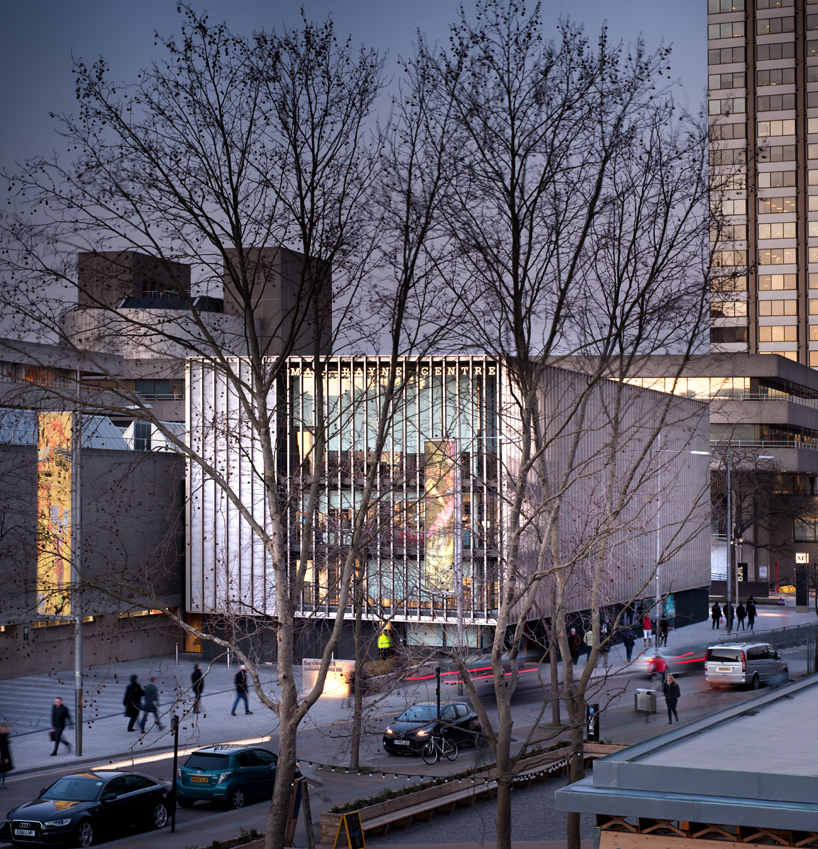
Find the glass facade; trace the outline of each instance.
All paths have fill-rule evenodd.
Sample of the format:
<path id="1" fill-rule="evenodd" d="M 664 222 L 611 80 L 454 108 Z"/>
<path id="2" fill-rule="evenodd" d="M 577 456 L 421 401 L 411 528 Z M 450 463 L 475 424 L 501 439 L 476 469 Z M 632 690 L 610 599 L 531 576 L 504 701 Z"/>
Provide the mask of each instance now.
<path id="1" fill-rule="evenodd" d="M 374 491 L 363 533 L 366 563 L 360 563 L 367 617 L 451 616 L 456 611 L 461 588 L 466 620 L 487 621 L 497 606 L 500 535 L 497 490 L 502 436 L 498 404 L 500 368 L 494 361 L 477 357 L 402 361 L 396 373 L 396 395 L 390 411 L 384 448 L 377 452 L 378 425 L 390 369 L 387 358 L 331 358 L 322 379 L 318 381 L 307 360 L 290 359 L 286 382 L 286 449 L 280 459 L 287 480 L 302 479 L 300 504 L 293 505 L 289 554 L 296 561 L 300 554 L 307 496 L 303 480 L 320 470 L 321 488 L 316 515 L 312 517 L 317 532 L 301 600 L 301 612 L 332 612 L 338 605 L 337 589 L 367 477 L 371 472 Z M 328 426 L 323 456 L 316 456 L 315 415 L 322 406 Z"/>

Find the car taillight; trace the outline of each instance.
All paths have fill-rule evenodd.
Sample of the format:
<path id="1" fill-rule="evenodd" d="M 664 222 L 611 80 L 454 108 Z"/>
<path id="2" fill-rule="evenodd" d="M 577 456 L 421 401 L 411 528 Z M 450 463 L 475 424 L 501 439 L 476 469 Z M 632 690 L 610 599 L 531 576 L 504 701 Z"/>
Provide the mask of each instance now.
<path id="1" fill-rule="evenodd" d="M 181 768 L 177 768 L 177 777 L 180 781 L 182 778 Z"/>
<path id="2" fill-rule="evenodd" d="M 741 654 L 741 658 L 742 672 L 746 672 L 746 658 L 745 653 L 742 649 Z"/>

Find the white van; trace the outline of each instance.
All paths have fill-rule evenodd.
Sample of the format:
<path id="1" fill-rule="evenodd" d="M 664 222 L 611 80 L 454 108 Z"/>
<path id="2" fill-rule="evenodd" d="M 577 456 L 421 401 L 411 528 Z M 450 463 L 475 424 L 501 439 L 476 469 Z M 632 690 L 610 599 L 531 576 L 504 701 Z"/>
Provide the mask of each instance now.
<path id="1" fill-rule="evenodd" d="M 725 643 L 708 647 L 705 662 L 705 679 L 713 690 L 726 686 L 747 686 L 757 690 L 762 684 L 776 684 L 788 682 L 788 666 L 771 645 L 764 643 Z"/>

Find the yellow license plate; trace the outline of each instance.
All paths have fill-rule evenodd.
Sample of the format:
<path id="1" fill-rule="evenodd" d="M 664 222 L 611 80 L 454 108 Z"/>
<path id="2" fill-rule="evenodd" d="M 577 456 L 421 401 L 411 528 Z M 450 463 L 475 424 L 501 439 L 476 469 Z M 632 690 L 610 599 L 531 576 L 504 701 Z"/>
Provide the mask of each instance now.
<path id="1" fill-rule="evenodd" d="M 209 780 L 207 776 L 192 776 L 191 781 L 195 783 L 208 783 Z"/>
<path id="2" fill-rule="evenodd" d="M 731 672 L 733 668 L 729 667 L 719 667 L 718 666 L 717 671 L 722 672 Z"/>

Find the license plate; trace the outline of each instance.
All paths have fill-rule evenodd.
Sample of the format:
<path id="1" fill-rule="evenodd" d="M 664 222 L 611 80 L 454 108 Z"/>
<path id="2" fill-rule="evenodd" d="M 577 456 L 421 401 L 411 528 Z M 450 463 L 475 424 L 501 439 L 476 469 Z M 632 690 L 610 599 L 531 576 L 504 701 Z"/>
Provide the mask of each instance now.
<path id="1" fill-rule="evenodd" d="M 404 740 L 396 740 L 395 739 L 394 744 L 400 746 L 409 746 L 411 742 Z"/>
<path id="2" fill-rule="evenodd" d="M 208 783 L 209 780 L 207 776 L 192 776 L 190 780 L 194 783 Z"/>
<path id="3" fill-rule="evenodd" d="M 31 829 L 15 829 L 13 833 L 17 836 L 30 837 L 35 837 L 35 830 Z"/>
<path id="4" fill-rule="evenodd" d="M 722 672 L 731 672 L 733 668 L 729 667 L 723 667 L 717 667 L 717 671 Z"/>

